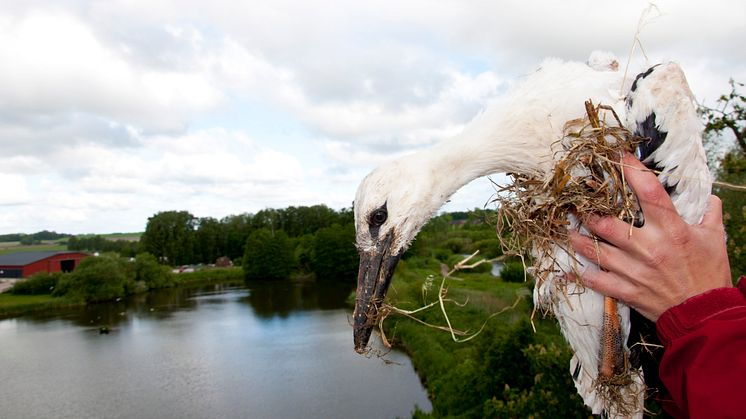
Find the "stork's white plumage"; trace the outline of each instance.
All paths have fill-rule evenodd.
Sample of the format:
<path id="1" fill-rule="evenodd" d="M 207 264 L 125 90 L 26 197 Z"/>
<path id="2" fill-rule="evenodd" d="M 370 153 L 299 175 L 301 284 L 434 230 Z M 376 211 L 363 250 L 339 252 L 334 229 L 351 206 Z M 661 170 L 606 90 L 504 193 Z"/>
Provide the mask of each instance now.
<path id="1" fill-rule="evenodd" d="M 358 351 L 364 350 L 371 332 L 371 321 L 385 296 L 393 270 L 399 258 L 422 227 L 454 192 L 473 179 L 494 173 L 507 172 L 546 176 L 551 175 L 558 153 L 565 123 L 583 116 L 585 100 L 612 106 L 629 129 L 652 139 L 640 148 L 640 157 L 647 166 L 662 172 L 659 178 L 669 189 L 677 209 L 687 222 L 694 223 L 701 219 L 712 185 L 701 143 L 701 127 L 687 82 L 679 66 L 673 63 L 653 67 L 633 80 L 624 80 L 617 60 L 609 53 L 593 53 L 587 63 L 566 62 L 556 59 L 544 60 L 539 70 L 527 77 L 500 102 L 475 118 L 461 134 L 422 152 L 384 164 L 369 174 L 360 184 L 354 203 L 357 243 L 361 258 L 355 314 L 355 346 Z M 620 412 L 596 393 L 604 297 L 589 289 L 576 289 L 572 283 L 566 294 L 558 293 L 551 276 L 535 289 L 535 304 L 551 309 L 557 318 L 563 333 L 575 353 L 570 367 L 578 391 L 593 412 L 618 416 Z M 636 414 L 641 415 L 644 385 L 639 374 L 622 392 L 635 406 Z M 630 309 L 620 303 L 619 312 L 624 343 L 630 332 Z M 555 254 L 565 272 L 572 272 L 569 256 L 557 247 Z M 598 269 L 592 261 L 581 260 L 586 269 Z"/>

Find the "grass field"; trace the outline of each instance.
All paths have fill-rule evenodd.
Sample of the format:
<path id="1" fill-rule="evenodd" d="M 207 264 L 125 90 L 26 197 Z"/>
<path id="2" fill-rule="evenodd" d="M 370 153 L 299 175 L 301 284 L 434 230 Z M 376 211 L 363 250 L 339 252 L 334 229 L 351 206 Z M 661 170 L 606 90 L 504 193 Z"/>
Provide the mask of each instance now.
<path id="1" fill-rule="evenodd" d="M 138 241 L 143 233 L 139 232 L 134 233 L 116 233 L 102 234 L 101 236 L 107 239 L 112 240 L 134 241 Z"/>
<path id="2" fill-rule="evenodd" d="M 21 245 L 19 241 L 5 242 L 0 242 L 0 255 L 9 253 L 33 251 L 62 251 L 67 250 L 66 246 L 60 243 L 66 242 L 66 237 L 58 240 L 43 240 L 40 244 L 28 245 Z M 130 233 L 116 233 L 102 234 L 100 236 L 113 241 L 127 241 L 131 242 L 140 240 L 142 232 L 132 232 Z"/>
<path id="3" fill-rule="evenodd" d="M 0 244 L 0 255 L 5 254 L 21 252 L 38 251 L 64 251 L 68 248 L 64 245 L 58 243 L 60 242 L 45 242 L 41 244 L 35 245 L 21 245 L 17 242 L 4 242 Z"/>

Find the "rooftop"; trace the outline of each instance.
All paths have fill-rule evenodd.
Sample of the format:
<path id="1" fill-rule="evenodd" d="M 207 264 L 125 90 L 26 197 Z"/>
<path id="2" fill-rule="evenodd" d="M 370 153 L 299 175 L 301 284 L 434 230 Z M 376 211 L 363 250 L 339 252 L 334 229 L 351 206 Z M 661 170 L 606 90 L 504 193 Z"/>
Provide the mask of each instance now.
<path id="1" fill-rule="evenodd" d="M 23 266 L 54 256 L 61 254 L 76 254 L 82 252 L 68 251 L 32 251 L 28 252 L 18 252 L 0 255 L 0 266 Z"/>

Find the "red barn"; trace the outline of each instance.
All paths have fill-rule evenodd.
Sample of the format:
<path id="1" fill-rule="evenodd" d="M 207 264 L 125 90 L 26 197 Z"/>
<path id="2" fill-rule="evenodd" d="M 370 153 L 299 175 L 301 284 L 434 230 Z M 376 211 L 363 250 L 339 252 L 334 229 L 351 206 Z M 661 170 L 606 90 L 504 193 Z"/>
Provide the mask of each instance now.
<path id="1" fill-rule="evenodd" d="M 32 252 L 20 252 L 0 255 L 0 278 L 24 278 L 38 272 L 69 272 L 75 269 L 83 259 L 90 255 L 80 252 L 52 251 L 34 251 Z"/>

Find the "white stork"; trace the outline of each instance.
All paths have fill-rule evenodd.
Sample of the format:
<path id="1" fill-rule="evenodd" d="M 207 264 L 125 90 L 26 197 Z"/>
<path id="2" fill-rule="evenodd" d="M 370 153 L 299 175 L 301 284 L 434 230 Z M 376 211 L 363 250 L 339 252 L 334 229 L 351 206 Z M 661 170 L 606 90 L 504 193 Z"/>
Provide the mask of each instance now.
<path id="1" fill-rule="evenodd" d="M 657 64 L 628 82 L 619 70 L 618 62 L 611 54 L 594 52 L 587 63 L 567 62 L 556 59 L 545 59 L 539 70 L 524 79 L 499 103 L 479 115 L 458 135 L 422 152 L 392 161 L 373 170 L 360 184 L 354 202 L 356 241 L 360 257 L 354 324 L 355 350 L 364 353 L 372 330 L 372 319 L 382 304 L 397 262 L 421 228 L 458 189 L 477 177 L 504 172 L 551 176 L 555 153 L 565 122 L 584 117 L 586 100 L 612 106 L 630 131 L 650 139 L 638 148 L 638 156 L 647 166 L 660 172 L 658 178 L 667 188 L 679 213 L 689 224 L 701 221 L 711 189 L 711 182 L 701 141 L 702 126 L 696 113 L 693 97 L 681 68 L 675 63 Z M 536 306 L 549 308 L 557 318 L 563 334 L 574 352 L 570 368 L 577 390 L 594 414 L 623 415 L 617 407 L 598 394 L 595 385 L 599 372 L 601 329 L 604 313 L 604 296 L 569 283 L 566 295 L 558 292 L 552 275 L 533 291 Z M 621 302 L 618 307 L 624 351 L 646 334 L 655 335 L 654 326 Z M 624 398 L 633 400 L 633 416 L 642 416 L 645 387 L 640 373 L 633 376 L 633 382 L 622 390 Z M 631 368 L 640 369 L 639 348 L 634 348 L 630 357 Z M 581 260 L 585 269 L 599 269 L 592 261 Z M 569 256 L 558 248 L 555 258 L 569 261 Z M 657 378 L 657 370 L 645 368 L 645 374 Z"/>

